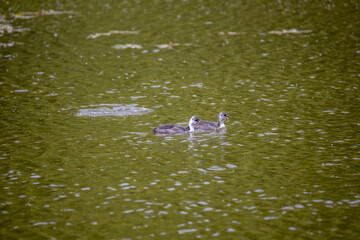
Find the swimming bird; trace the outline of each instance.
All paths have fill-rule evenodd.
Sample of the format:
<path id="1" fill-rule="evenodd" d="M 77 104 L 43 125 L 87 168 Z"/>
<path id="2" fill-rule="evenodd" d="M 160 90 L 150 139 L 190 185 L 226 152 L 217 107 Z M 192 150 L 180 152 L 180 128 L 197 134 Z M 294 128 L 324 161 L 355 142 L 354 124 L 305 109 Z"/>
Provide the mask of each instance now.
<path id="1" fill-rule="evenodd" d="M 165 134 L 173 134 L 180 133 L 193 132 L 194 130 L 194 126 L 198 124 L 199 122 L 199 118 L 196 116 L 192 116 L 189 121 L 188 126 L 186 127 L 170 124 L 163 125 L 155 128 L 153 130 L 154 133 Z"/>
<path id="2" fill-rule="evenodd" d="M 218 115 L 218 122 L 216 123 L 217 122 L 204 121 L 200 121 L 195 127 L 196 130 L 215 130 L 221 128 L 225 128 L 224 120 L 229 120 L 228 116 L 226 112 L 220 112 Z"/>

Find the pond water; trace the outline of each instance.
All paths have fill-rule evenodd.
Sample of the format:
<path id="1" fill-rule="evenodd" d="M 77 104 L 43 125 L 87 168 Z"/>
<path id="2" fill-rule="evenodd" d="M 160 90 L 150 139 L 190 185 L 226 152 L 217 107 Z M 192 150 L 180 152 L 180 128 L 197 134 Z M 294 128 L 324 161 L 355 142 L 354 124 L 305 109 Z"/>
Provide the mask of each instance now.
<path id="1" fill-rule="evenodd" d="M 125 1 L 36 1 L 2 1 L 0 17 L 0 99 L 1 105 L 0 180 L 0 239 L 340 239 L 355 239 L 360 237 L 360 93 L 360 19 L 358 1 Z M 227 111 L 230 120 L 222 131 L 159 136 L 152 133 L 153 128 L 166 123 L 186 125 L 192 114 L 203 120 L 215 121 L 220 111 Z"/>

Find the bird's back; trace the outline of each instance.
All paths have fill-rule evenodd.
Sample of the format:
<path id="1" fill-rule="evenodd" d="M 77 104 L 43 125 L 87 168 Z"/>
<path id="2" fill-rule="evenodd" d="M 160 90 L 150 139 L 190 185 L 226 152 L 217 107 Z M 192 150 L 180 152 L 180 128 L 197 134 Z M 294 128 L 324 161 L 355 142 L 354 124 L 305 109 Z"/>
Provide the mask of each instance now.
<path id="1" fill-rule="evenodd" d="M 187 131 L 187 128 L 185 127 L 171 124 L 167 124 L 154 128 L 153 131 L 155 133 L 166 134 L 170 134 L 179 133 Z"/>
<path id="2" fill-rule="evenodd" d="M 213 130 L 217 128 L 218 128 L 218 123 L 214 122 L 206 121 L 199 121 L 199 122 L 195 127 L 195 129 L 211 130 Z"/>

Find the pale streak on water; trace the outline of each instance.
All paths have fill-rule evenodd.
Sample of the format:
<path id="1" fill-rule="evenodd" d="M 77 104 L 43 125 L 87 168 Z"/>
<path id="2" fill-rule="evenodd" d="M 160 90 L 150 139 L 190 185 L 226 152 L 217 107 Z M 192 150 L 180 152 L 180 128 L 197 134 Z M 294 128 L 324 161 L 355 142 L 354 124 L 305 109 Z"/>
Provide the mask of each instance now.
<path id="1" fill-rule="evenodd" d="M 92 105 L 86 106 L 80 109 L 76 115 L 76 116 L 81 117 L 95 117 L 114 116 L 123 117 L 133 115 L 140 115 L 151 112 L 153 110 L 147 108 L 139 107 L 136 106 L 137 104 L 124 105 L 120 104 L 101 104 L 97 105 Z"/>

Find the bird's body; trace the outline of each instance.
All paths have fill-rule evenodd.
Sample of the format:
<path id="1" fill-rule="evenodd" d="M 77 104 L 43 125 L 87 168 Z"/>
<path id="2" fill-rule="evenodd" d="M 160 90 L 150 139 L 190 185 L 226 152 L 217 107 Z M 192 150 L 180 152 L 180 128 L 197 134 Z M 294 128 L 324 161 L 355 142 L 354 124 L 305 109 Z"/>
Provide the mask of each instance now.
<path id="1" fill-rule="evenodd" d="M 198 124 L 199 120 L 199 118 L 195 116 L 192 116 L 189 121 L 189 123 L 187 127 L 176 125 L 171 124 L 167 124 L 154 128 L 153 131 L 154 133 L 163 134 L 175 134 L 180 133 L 193 132 L 194 130 L 194 126 Z"/>
<path id="2" fill-rule="evenodd" d="M 224 120 L 229 120 L 228 115 L 224 112 L 220 112 L 218 116 L 218 122 L 203 121 L 199 121 L 199 122 L 195 127 L 196 130 L 208 130 L 206 131 L 214 130 L 222 128 L 225 128 Z"/>

